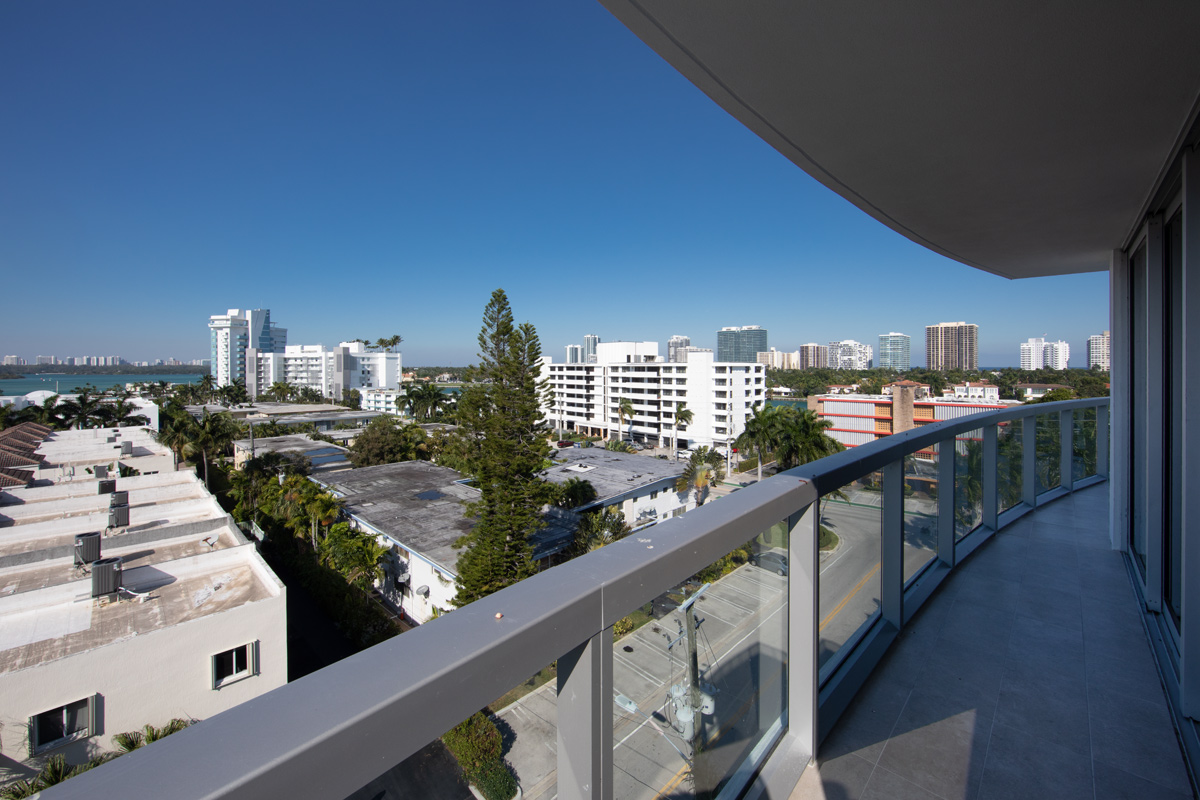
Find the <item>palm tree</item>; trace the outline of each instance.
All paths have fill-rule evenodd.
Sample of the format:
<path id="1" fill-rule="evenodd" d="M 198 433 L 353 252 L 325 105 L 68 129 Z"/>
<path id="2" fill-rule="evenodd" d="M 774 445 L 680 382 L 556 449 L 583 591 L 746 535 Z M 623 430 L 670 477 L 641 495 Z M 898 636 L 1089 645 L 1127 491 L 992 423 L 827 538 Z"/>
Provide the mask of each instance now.
<path id="1" fill-rule="evenodd" d="M 396 347 L 403 342 L 403 338 L 399 335 L 392 335 L 387 341 L 387 347 L 390 352 Z"/>
<path id="2" fill-rule="evenodd" d="M 148 417 L 137 412 L 137 407 L 123 399 L 119 399 L 115 402 L 104 403 L 99 407 L 98 412 L 102 427 L 127 427 L 148 425 L 150 421 Z"/>
<path id="3" fill-rule="evenodd" d="M 184 450 L 192 438 L 188 428 L 196 423 L 179 401 L 173 400 L 163 407 L 160 416 L 159 431 L 154 435 L 155 441 L 171 449 L 174 459 L 174 466 L 177 470 L 179 462 L 183 456 Z"/>
<path id="4" fill-rule="evenodd" d="M 390 339 L 381 337 L 376 340 L 373 346 L 382 351 L 388 347 L 390 343 Z"/>
<path id="5" fill-rule="evenodd" d="M 808 463 L 844 450 L 844 446 L 825 433 L 832 425 L 831 421 L 818 417 L 814 410 L 805 409 L 788 415 L 781 427 L 776 452 L 776 456 L 780 469 L 784 470 Z"/>
<path id="6" fill-rule="evenodd" d="M 318 526 L 323 529 L 334 523 L 337 519 L 341 510 L 339 500 L 327 491 L 316 495 L 308 501 L 305 508 L 311 521 L 311 544 L 315 550 L 318 544 L 316 531 Z"/>
<path id="7" fill-rule="evenodd" d="M 215 388 L 215 380 L 211 373 L 206 373 L 201 379 L 198 387 L 205 402 L 211 401 Z"/>
<path id="8" fill-rule="evenodd" d="M 267 392 L 271 396 L 279 402 L 286 402 L 292 395 L 295 388 L 285 381 L 275 381 Z"/>
<path id="9" fill-rule="evenodd" d="M 762 405 L 754 407 L 752 415 L 746 419 L 745 429 L 734 442 L 734 446 L 741 450 L 753 449 L 757 455 L 757 480 L 761 481 L 764 453 L 771 451 L 777 446 L 780 438 L 782 420 L 778 407 Z"/>
<path id="10" fill-rule="evenodd" d="M 61 412 L 64 422 L 70 427 L 81 429 L 93 427 L 93 424 L 100 421 L 100 412 L 101 398 L 84 389 L 73 399 L 69 399 L 61 404 Z"/>
<path id="11" fill-rule="evenodd" d="M 626 523 L 622 512 L 608 508 L 585 514 L 576 531 L 572 549 L 573 555 L 581 555 L 598 549 L 628 536 L 631 531 L 630 526 Z"/>
<path id="12" fill-rule="evenodd" d="M 618 412 L 620 424 L 620 428 L 624 429 L 624 422 L 627 416 L 631 420 L 630 433 L 629 438 L 632 438 L 632 418 L 635 412 L 630 398 L 626 397 L 620 397 L 618 401 Z"/>
<path id="13" fill-rule="evenodd" d="M 680 403 L 676 408 L 674 416 L 674 449 L 676 460 L 678 456 L 678 432 L 681 426 L 685 431 L 688 425 L 693 421 L 694 416 L 693 412 L 684 405 L 686 404 Z"/>
<path id="14" fill-rule="evenodd" d="M 186 457 L 200 453 L 204 466 L 204 480 L 206 488 L 210 488 L 208 468 L 209 464 L 208 452 L 218 456 L 224 453 L 236 436 L 239 428 L 228 413 L 211 414 L 205 409 L 200 420 L 193 425 L 184 429 L 188 440 L 181 450 Z"/>
<path id="15" fill-rule="evenodd" d="M 703 445 L 693 453 L 682 475 L 677 481 L 676 492 L 687 492 L 694 489 L 696 493 L 696 505 L 701 506 L 705 502 L 712 486 L 724 479 L 724 459 L 715 451 Z"/>

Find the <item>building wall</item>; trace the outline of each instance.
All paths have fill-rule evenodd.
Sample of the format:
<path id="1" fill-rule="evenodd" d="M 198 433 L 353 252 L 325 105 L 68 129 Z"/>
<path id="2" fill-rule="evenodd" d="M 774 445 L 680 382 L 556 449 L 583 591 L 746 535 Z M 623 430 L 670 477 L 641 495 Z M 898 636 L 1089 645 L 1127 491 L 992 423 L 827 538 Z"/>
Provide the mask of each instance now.
<path id="1" fill-rule="evenodd" d="M 911 368 L 911 338 L 907 335 L 895 332 L 879 335 L 879 343 L 878 364 L 880 368 L 906 371 Z"/>
<path id="2" fill-rule="evenodd" d="M 756 363 L 757 353 L 768 351 L 768 331 L 760 326 L 724 327 L 717 332 L 717 340 L 716 361 L 726 363 Z"/>
<path id="3" fill-rule="evenodd" d="M 978 325 L 961 322 L 954 323 L 941 323 L 926 327 L 926 357 L 927 367 L 932 370 L 946 370 L 955 369 L 978 370 Z"/>
<path id="4" fill-rule="evenodd" d="M 1104 331 L 1103 333 L 1089 337 L 1087 347 L 1087 365 L 1089 369 L 1097 367 L 1107 372 L 1111 370 L 1111 348 L 1109 331 Z"/>
<path id="5" fill-rule="evenodd" d="M 110 739 L 113 734 L 141 729 L 144 724 L 162 725 L 174 717 L 204 719 L 287 683 L 286 590 L 266 569 L 259 571 L 277 587 L 279 594 L 217 614 L 209 615 L 22 670 L 0 674 L 0 747 L 3 753 L 19 761 L 29 762 L 28 723 L 32 716 L 95 694 L 101 695 L 100 733 L 39 754 L 34 761 L 61 752 L 70 763 L 81 763 L 97 753 L 115 749 Z M 258 641 L 258 674 L 212 689 L 212 655 Z M 147 613 L 153 613 L 152 600 L 147 605 Z"/>
<path id="6" fill-rule="evenodd" d="M 268 391 L 274 382 L 286 382 L 295 386 L 311 388 L 327 398 L 341 399 L 348 389 L 362 390 L 383 388 L 396 390 L 400 387 L 402 372 L 402 353 L 369 351 L 360 342 L 343 342 L 331 349 L 321 345 L 287 345 L 281 353 L 251 349 L 247 351 L 247 391 L 253 399 Z"/>

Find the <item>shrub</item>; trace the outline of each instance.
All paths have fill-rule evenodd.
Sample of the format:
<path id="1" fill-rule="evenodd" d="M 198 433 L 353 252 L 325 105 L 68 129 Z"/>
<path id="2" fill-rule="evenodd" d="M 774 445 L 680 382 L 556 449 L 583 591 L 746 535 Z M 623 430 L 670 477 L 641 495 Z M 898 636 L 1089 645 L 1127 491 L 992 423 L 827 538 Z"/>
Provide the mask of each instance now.
<path id="1" fill-rule="evenodd" d="M 502 749 L 501 735 L 494 722 L 482 712 L 478 712 L 453 728 L 442 737 L 447 747 L 457 760 L 470 781 L 475 784 L 474 776 L 486 765 L 500 760 Z"/>
<path id="2" fill-rule="evenodd" d="M 472 782 L 487 800 L 510 800 L 516 795 L 517 783 L 509 767 L 501 760 L 497 759 L 488 763 L 477 773 L 471 778 Z"/>
<path id="3" fill-rule="evenodd" d="M 631 632 L 634 627 L 634 622 L 631 616 L 626 616 L 617 621 L 613 627 L 613 633 L 614 637 L 621 637 Z"/>

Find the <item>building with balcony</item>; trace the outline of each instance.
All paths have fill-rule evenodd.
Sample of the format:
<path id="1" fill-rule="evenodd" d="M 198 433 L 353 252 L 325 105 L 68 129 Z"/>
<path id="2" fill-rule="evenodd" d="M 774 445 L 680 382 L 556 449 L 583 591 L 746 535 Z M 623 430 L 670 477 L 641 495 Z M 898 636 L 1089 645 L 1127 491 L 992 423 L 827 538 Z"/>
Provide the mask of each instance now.
<path id="1" fill-rule="evenodd" d="M 550 428 L 609 439 L 620 438 L 656 446 L 684 448 L 701 446 L 726 447 L 745 429 L 745 421 L 755 406 L 765 402 L 766 368 L 763 364 L 721 363 L 713 361 L 712 352 L 689 352 L 687 362 L 662 362 L 655 342 L 605 342 L 597 346 L 597 363 L 573 365 L 544 362 L 542 374 L 551 384 L 552 402 L 542 410 Z M 677 426 L 674 412 L 684 405 L 692 414 L 692 422 Z M 633 408 L 633 416 L 619 414 L 620 402 L 627 399 Z"/>
<path id="2" fill-rule="evenodd" d="M 0 693 L 5 698 L 0 739 L 10 772 L 34 771 L 48 757 L 61 754 L 73 765 L 115 748 L 110 736 L 177 718 L 202 720 L 285 684 L 287 673 L 285 588 L 191 470 L 119 477 L 116 470 L 105 476 L 107 457 L 98 451 L 97 440 L 129 435 L 130 428 L 48 432 L 37 448 L 47 462 L 36 485 L 0 490 L 0 639 Z M 137 449 L 152 448 L 169 463 L 172 457 L 162 446 L 143 440 Z"/>
<path id="3" fill-rule="evenodd" d="M 1087 345 L 1087 365 L 1088 369 L 1097 368 L 1106 372 L 1110 370 L 1111 362 L 1110 331 L 1105 331 L 1101 334 L 1093 335 L 1089 337 Z"/>
<path id="4" fill-rule="evenodd" d="M 873 395 L 846 393 L 819 395 L 810 398 L 810 408 L 832 424 L 828 434 L 846 447 L 857 447 L 891 435 L 936 422 L 956 419 L 983 411 L 1004 409 L 1019 404 L 1015 401 L 1002 401 L 986 397 L 984 390 L 976 385 L 973 392 L 962 386 L 963 394 L 937 398 L 924 396 L 919 383 L 906 382 L 889 385 L 887 394 Z"/>
<path id="5" fill-rule="evenodd" d="M 827 365 L 829 369 L 846 370 L 865 370 L 873 367 L 873 348 L 869 345 L 852 340 L 829 342 L 827 349 Z"/>
<path id="6" fill-rule="evenodd" d="M 800 369 L 800 351 L 796 351 L 791 353 L 779 351 L 772 347 L 769 351 L 757 353 L 757 362 L 766 366 L 770 369 Z"/>
<path id="7" fill-rule="evenodd" d="M 814 343 L 808 343 L 800 346 L 800 369 L 819 368 L 826 368 L 828 365 L 828 360 L 829 350 L 827 345 L 821 345 Z"/>
<path id="8" fill-rule="evenodd" d="M 226 314 L 212 315 L 209 319 L 211 358 L 211 372 L 218 387 L 240 381 L 247 384 L 252 376 L 248 370 L 247 351 L 253 349 L 261 353 L 282 353 L 286 347 L 287 331 L 271 322 L 269 309 L 242 310 L 230 308 Z"/>
<path id="9" fill-rule="evenodd" d="M 46 797 L 139 796 L 169 783 L 184 797 L 344 796 L 553 661 L 558 676 L 536 700 L 553 699 L 553 717 L 538 743 L 554 760 L 529 781 L 565 799 L 721 795 L 750 798 L 1193 797 L 1200 754 L 1200 511 L 1200 432 L 1186 402 L 1200 387 L 1193 323 L 1200 319 L 1200 53 L 1194 46 L 1200 7 L 1184 4 L 993 7 L 948 3 L 925 15 L 899 4 L 872 7 L 805 4 L 715 7 L 604 0 L 611 13 L 717 104 L 823 185 L 897 233 L 953 261 L 1013 279 L 1108 270 L 1112 340 L 1111 397 L 985 411 L 914 428 L 783 473 L 458 610 L 447 618 L 177 734 L 136 762 L 93 769 Z M 614 643 L 613 625 L 644 604 L 674 594 L 677 605 L 660 620 Z M 700 618 L 712 650 L 697 645 L 696 667 L 671 661 L 664 640 L 686 640 Z M 929 368 L 973 367 L 964 356 L 927 349 Z M 840 559 L 820 560 L 822 526 L 839 535 Z M 723 560 L 730 567 L 702 591 L 690 577 Z M 790 559 L 785 576 L 760 567 L 767 552 Z M 735 566 L 726 557 L 743 547 L 751 558 Z"/>
<path id="10" fill-rule="evenodd" d="M 962 369 L 970 371 L 978 370 L 978 325 L 961 322 L 943 322 L 936 325 L 926 326 L 926 365 L 928 369 L 939 371 Z"/>
<path id="11" fill-rule="evenodd" d="M 685 350 L 691 347 L 691 342 L 690 337 L 679 335 L 672 335 L 668 341 L 667 350 L 667 360 L 670 362 L 681 362 L 686 360 Z"/>
<path id="12" fill-rule="evenodd" d="M 252 399 L 268 391 L 275 382 L 285 382 L 294 386 L 310 388 L 327 398 L 341 400 L 347 390 L 397 390 L 401 382 L 402 353 L 370 349 L 361 342 L 342 342 L 336 348 L 320 345 L 287 345 L 282 352 L 262 351 L 252 348 L 246 350 L 247 375 L 246 388 Z"/>

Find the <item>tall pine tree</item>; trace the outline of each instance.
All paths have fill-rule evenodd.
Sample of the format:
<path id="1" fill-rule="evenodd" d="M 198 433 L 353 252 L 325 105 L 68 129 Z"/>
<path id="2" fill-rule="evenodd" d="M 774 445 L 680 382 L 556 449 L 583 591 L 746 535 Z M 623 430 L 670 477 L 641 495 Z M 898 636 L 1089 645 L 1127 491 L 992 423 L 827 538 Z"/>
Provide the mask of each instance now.
<path id="1" fill-rule="evenodd" d="M 476 505 L 479 521 L 465 540 L 466 549 L 458 560 L 457 596 L 454 604 L 461 607 L 537 572 L 528 537 L 544 525 L 541 509 L 550 498 L 550 487 L 537 476 L 550 452 L 540 408 L 549 387 L 540 377 L 540 345 L 535 328 L 527 322 L 516 327 L 505 292 L 497 289 L 485 309 L 479 339 L 479 363 L 470 376 L 473 383 L 460 400 L 462 433 L 473 443 L 469 468 L 481 491 L 481 499 Z"/>

